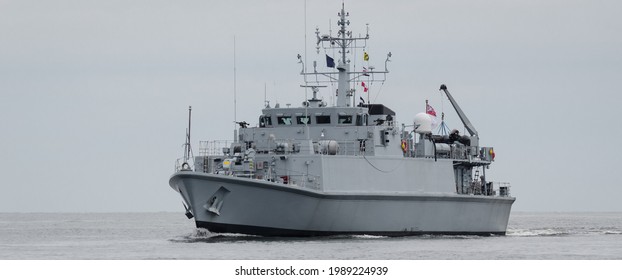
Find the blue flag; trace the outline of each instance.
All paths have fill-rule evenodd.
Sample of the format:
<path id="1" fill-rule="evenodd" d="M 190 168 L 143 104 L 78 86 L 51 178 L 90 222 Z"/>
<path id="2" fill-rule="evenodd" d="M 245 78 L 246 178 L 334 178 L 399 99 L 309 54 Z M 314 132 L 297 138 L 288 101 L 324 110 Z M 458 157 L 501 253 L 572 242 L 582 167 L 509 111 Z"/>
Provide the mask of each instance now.
<path id="1" fill-rule="evenodd" d="M 326 56 L 326 61 L 327 67 L 331 68 L 335 68 L 335 66 L 334 59 L 327 55 Z"/>

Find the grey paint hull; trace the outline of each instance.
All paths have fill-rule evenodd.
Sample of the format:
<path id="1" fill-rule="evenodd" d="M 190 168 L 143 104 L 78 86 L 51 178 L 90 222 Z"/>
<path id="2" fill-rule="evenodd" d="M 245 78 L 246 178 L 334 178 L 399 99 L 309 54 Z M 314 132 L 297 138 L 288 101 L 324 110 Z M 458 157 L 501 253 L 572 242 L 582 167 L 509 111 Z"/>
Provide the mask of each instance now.
<path id="1" fill-rule="evenodd" d="M 305 236 L 351 234 L 369 234 L 394 236 L 428 234 L 505 234 L 509 217 L 511 206 L 515 199 L 510 197 L 492 197 L 450 194 L 376 193 L 328 193 L 275 183 L 211 174 L 182 171 L 173 175 L 170 180 L 171 187 L 180 193 L 194 215 L 197 227 L 203 227 L 213 232 L 227 232 L 273 236 Z"/>

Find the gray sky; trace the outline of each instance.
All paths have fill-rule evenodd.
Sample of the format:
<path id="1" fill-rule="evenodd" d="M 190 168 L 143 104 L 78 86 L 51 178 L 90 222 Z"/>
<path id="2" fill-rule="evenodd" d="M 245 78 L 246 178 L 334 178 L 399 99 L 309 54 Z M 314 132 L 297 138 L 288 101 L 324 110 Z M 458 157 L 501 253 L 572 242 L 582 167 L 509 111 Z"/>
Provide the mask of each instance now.
<path id="1" fill-rule="evenodd" d="M 193 105 L 193 143 L 197 152 L 198 140 L 231 139 L 233 126 L 233 40 L 236 36 L 238 118 L 255 124 L 263 103 L 265 83 L 270 101 L 298 105 L 304 98 L 296 55 L 304 53 L 304 1 L 92 1 L 88 0 L 60 1 L 0 0 L 0 170 L 1 178 L 0 212 L 183 211 L 180 197 L 167 185 L 176 159 L 182 156 L 188 106 Z M 487 173 L 493 180 L 512 182 L 512 194 L 517 197 L 514 211 L 622 211 L 622 191 L 615 167 L 622 155 L 620 125 L 616 121 L 621 106 L 622 54 L 622 1 L 612 0 L 517 1 L 434 1 L 346 1 L 353 31 L 365 34 L 365 22 L 370 24 L 369 60 L 381 68 L 387 51 L 393 52 L 389 78 L 381 89 L 379 84 L 371 85 L 372 96 L 397 112 L 399 122 L 411 122 L 415 114 L 424 110 L 425 98 L 440 112 L 444 108 L 450 128 L 463 128 L 458 118 L 437 90 L 445 82 L 479 132 L 482 145 L 495 147 L 497 161 Z M 307 1 L 308 62 L 314 60 L 314 27 L 326 34 L 332 19 L 333 31 L 341 1 Z"/>

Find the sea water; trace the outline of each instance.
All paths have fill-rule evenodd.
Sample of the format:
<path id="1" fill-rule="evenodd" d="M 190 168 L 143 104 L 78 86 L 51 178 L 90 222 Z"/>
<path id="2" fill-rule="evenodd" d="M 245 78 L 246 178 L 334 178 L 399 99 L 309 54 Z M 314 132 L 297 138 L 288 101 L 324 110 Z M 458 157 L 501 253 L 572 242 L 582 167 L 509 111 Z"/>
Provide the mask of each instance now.
<path id="1" fill-rule="evenodd" d="M 622 259 L 622 213 L 544 213 L 512 212 L 506 236 L 464 236 L 430 235 L 406 237 L 391 237 L 358 235 L 306 238 L 272 238 L 235 234 L 215 234 L 194 227 L 193 220 L 189 220 L 181 213 L 0 213 L 0 260 L 56 259 L 80 260 L 85 259 L 118 259 L 125 260 L 142 259 L 223 259 L 228 260 L 323 259 L 353 260 L 358 259 L 405 260 L 445 260 L 464 259 L 485 260 L 512 259 L 517 260 L 568 259 Z"/>

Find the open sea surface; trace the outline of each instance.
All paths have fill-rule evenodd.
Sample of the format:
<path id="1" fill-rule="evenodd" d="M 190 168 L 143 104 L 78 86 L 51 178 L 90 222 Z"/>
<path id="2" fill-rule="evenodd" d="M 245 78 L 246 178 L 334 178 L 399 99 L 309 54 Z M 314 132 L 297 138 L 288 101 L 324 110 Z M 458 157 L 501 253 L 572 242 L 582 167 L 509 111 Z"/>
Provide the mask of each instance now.
<path id="1" fill-rule="evenodd" d="M 563 260 L 576 259 L 592 260 L 613 259 L 622 260 L 622 213 L 546 213 L 512 212 L 506 236 L 420 236 L 410 237 L 342 236 L 310 238 L 270 238 L 232 234 L 214 234 L 194 228 L 193 220 L 186 219 L 183 213 L 0 213 L 0 259 L 8 260 L 55 259 L 79 260 L 84 259 L 222 259 L 228 260 L 251 259 L 267 260 L 278 259 L 316 259 L 445 260 L 464 259 L 485 260 L 508 259 L 559 259 Z"/>

